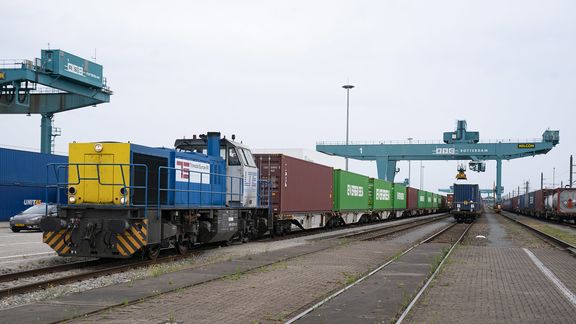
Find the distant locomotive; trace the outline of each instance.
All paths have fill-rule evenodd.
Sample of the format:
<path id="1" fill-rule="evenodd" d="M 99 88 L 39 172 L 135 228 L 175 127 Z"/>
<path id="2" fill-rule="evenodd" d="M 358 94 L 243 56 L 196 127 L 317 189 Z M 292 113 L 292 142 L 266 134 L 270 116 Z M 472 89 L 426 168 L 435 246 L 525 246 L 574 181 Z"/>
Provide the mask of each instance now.
<path id="1" fill-rule="evenodd" d="M 451 213 L 457 221 L 458 223 L 463 222 L 469 223 L 473 222 L 476 218 L 482 214 L 483 210 L 483 203 L 478 184 L 454 184 L 454 192 Z"/>
<path id="2" fill-rule="evenodd" d="M 61 256 L 124 258 L 140 255 L 155 258 L 161 249 L 174 248 L 182 254 L 198 243 L 243 241 L 268 235 L 286 234 L 295 229 L 339 226 L 344 224 L 367 222 L 395 217 L 421 215 L 440 211 L 446 208 L 446 197 L 424 191 L 281 155 L 259 155 L 255 159 L 248 147 L 240 143 L 220 137 L 220 133 L 212 132 L 197 138 L 176 140 L 174 149 L 154 148 L 128 143 L 70 143 L 68 163 L 50 165 L 59 183 L 48 187 L 65 187 L 68 203 L 59 205 L 58 216 L 42 219 L 43 240 Z"/>
<path id="3" fill-rule="evenodd" d="M 558 188 L 554 189 L 543 189 L 502 200 L 502 209 L 506 211 L 518 213 L 539 218 L 552 219 L 563 221 L 576 221 L 576 188 Z"/>

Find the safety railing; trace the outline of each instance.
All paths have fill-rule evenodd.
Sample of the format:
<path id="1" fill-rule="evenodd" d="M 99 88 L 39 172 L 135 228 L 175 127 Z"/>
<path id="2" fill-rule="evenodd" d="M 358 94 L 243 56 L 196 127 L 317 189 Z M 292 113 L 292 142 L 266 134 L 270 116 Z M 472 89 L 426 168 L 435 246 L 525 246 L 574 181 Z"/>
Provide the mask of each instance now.
<path id="1" fill-rule="evenodd" d="M 78 186 L 84 181 L 96 181 L 99 186 L 109 186 L 113 188 L 120 187 L 120 194 L 124 201 L 120 200 L 120 205 L 127 206 L 144 207 L 144 215 L 147 215 L 148 201 L 148 166 L 144 164 L 129 164 L 113 163 L 109 164 L 95 163 L 52 163 L 47 165 L 46 199 L 48 202 L 49 192 L 50 189 L 56 189 L 56 197 L 57 204 L 61 204 L 61 194 L 62 189 L 66 189 L 66 195 L 69 194 L 68 189 L 72 186 Z M 102 168 L 113 168 L 113 170 L 120 170 L 120 178 L 121 182 L 110 182 L 102 179 Z M 127 174 L 133 175 L 137 168 L 143 169 L 143 173 L 145 177 L 143 185 L 131 185 L 128 181 Z M 142 204 L 134 203 L 135 190 L 143 190 L 144 199 Z M 95 175 L 89 176 L 85 175 L 87 167 L 95 167 Z M 72 169 L 73 174 L 76 181 L 70 182 L 70 173 Z M 54 182 L 50 181 L 51 175 L 55 177 Z M 70 202 L 67 198 L 66 205 Z M 51 168 L 53 173 L 49 172 Z"/>
<path id="2" fill-rule="evenodd" d="M 164 166 L 160 166 L 158 170 L 158 182 L 157 203 L 159 210 L 165 205 L 184 207 L 199 207 L 222 206 L 229 201 L 241 201 L 244 195 L 244 179 L 240 177 L 231 176 L 223 174 L 211 173 Z M 175 179 L 171 187 L 162 188 L 162 176 L 166 176 L 169 179 Z M 165 201 L 162 201 L 161 196 L 163 192 L 167 193 Z M 227 188 L 231 189 L 228 192 Z"/>

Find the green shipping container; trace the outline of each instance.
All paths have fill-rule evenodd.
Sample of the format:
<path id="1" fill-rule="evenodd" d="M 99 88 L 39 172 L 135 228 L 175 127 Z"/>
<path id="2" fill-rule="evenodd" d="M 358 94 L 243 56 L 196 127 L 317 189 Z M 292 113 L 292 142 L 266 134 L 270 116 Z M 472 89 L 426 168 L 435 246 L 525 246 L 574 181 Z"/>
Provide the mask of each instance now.
<path id="1" fill-rule="evenodd" d="M 426 192 L 426 208 L 433 208 L 433 193 L 429 192 Z"/>
<path id="2" fill-rule="evenodd" d="M 440 195 L 436 194 L 434 194 L 434 198 L 435 200 L 434 204 L 434 208 L 439 208 L 440 204 Z"/>
<path id="3" fill-rule="evenodd" d="M 334 183 L 334 211 L 370 210 L 369 201 L 369 178 L 365 176 L 338 169 L 335 169 L 333 173 Z"/>
<path id="4" fill-rule="evenodd" d="M 393 208 L 393 183 L 385 181 L 380 179 L 370 178 L 369 181 L 369 189 L 370 193 L 369 198 L 369 204 L 372 210 L 388 210 Z"/>
<path id="5" fill-rule="evenodd" d="M 406 197 L 407 197 L 406 191 L 407 191 L 406 187 L 400 184 L 395 183 L 393 186 L 394 197 L 393 202 L 393 208 L 396 209 L 400 210 L 402 209 L 406 209 L 407 205 Z"/>
<path id="6" fill-rule="evenodd" d="M 419 209 L 423 209 L 426 208 L 426 191 L 423 190 L 419 190 L 418 193 L 418 207 Z"/>

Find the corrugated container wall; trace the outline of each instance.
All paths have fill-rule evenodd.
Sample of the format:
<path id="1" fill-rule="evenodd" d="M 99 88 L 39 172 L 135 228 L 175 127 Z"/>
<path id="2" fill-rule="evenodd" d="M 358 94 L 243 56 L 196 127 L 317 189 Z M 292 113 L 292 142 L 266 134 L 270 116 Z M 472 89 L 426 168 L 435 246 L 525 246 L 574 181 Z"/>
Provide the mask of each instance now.
<path id="1" fill-rule="evenodd" d="M 423 209 L 427 207 L 426 204 L 426 191 L 423 190 L 419 190 L 418 193 L 418 201 L 417 205 L 418 209 Z"/>
<path id="2" fill-rule="evenodd" d="M 293 213 L 320 212 L 327 212 L 332 210 L 333 204 L 333 199 L 332 195 L 333 187 L 333 173 L 331 167 L 326 166 L 280 154 L 255 154 L 256 163 L 260 171 L 260 178 L 271 181 L 272 190 L 271 195 L 273 212 L 276 214 Z"/>
<path id="3" fill-rule="evenodd" d="M 67 163 L 67 157 L 63 156 L 0 148 L 0 221 L 6 221 L 10 217 L 31 206 L 38 200 L 42 201 L 46 201 L 46 192 L 47 174 L 50 174 L 50 184 L 55 182 L 55 174 L 53 168 L 47 173 L 47 164 L 52 163 Z M 56 202 L 56 193 L 54 189 L 49 192 L 49 202 Z M 61 173 L 61 179 L 65 179 L 65 175 Z M 60 199 L 66 199 L 65 195 Z"/>
<path id="4" fill-rule="evenodd" d="M 388 210 L 393 208 L 393 183 L 385 181 L 380 179 L 370 178 L 370 184 L 369 186 L 371 190 L 370 201 L 371 201 L 370 205 L 372 210 Z"/>
<path id="5" fill-rule="evenodd" d="M 393 208 L 397 210 L 399 210 L 406 209 L 407 205 L 407 189 L 404 185 L 396 183 L 393 185 L 394 193 Z"/>
<path id="6" fill-rule="evenodd" d="M 334 172 L 334 210 L 339 211 L 352 211 L 369 210 L 369 178 L 365 176 L 337 169 Z"/>
<path id="7" fill-rule="evenodd" d="M 418 209 L 419 191 L 418 189 L 410 187 L 407 187 L 407 209 L 412 210 L 414 210 Z"/>

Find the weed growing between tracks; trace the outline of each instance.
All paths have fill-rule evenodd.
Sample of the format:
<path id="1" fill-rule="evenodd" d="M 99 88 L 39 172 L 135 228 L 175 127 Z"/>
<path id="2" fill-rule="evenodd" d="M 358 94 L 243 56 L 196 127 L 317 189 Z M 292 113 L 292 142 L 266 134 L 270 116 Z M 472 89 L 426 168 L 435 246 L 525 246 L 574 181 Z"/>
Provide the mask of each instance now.
<path id="1" fill-rule="evenodd" d="M 549 225 L 543 224 L 529 224 L 533 227 L 549 235 L 553 236 L 557 238 L 573 245 L 576 245 L 576 235 L 570 233 L 561 229 Z"/>
<path id="2" fill-rule="evenodd" d="M 352 284 L 358 280 L 362 277 L 362 275 L 357 273 L 353 273 L 343 272 L 344 278 L 345 276 L 343 284 L 346 286 Z"/>
<path id="3" fill-rule="evenodd" d="M 446 247 L 441 250 L 440 254 L 435 257 L 432 264 L 431 268 L 429 272 L 429 276 L 433 274 L 438 268 L 440 264 L 444 258 L 448 253 L 450 249 L 449 247 Z"/>

